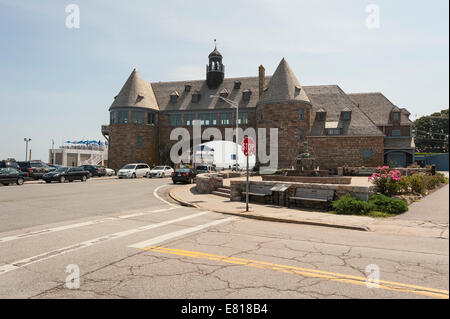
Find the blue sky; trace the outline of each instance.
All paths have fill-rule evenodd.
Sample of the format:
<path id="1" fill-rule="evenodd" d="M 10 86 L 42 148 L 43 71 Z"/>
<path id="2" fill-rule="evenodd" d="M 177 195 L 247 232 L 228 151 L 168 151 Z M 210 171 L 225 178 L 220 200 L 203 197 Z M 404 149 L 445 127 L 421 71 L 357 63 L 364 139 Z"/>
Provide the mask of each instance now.
<path id="1" fill-rule="evenodd" d="M 285 57 L 303 85 L 337 84 L 348 93 L 382 91 L 395 105 L 408 108 L 413 115 L 422 115 L 448 108 L 449 92 L 449 7 L 448 0 L 408 1 L 317 0 L 313 1 L 259 0 L 213 2 L 209 1 L 190 1 L 46 0 L 0 0 L 0 159 L 12 157 L 22 161 L 25 156 L 24 136 L 32 138 L 33 159 L 47 160 L 52 138 L 58 145 L 68 139 L 101 139 L 100 126 L 109 122 L 108 107 L 135 66 L 143 78 L 151 82 L 204 78 L 205 65 L 215 37 L 226 64 L 226 76 L 256 76 L 258 65 L 263 63 L 267 74 L 272 74 L 281 59 Z M 76 3 L 80 9 L 80 29 L 68 29 L 65 25 L 67 4 Z M 372 3 L 380 7 L 380 29 L 366 28 L 366 6 Z"/>

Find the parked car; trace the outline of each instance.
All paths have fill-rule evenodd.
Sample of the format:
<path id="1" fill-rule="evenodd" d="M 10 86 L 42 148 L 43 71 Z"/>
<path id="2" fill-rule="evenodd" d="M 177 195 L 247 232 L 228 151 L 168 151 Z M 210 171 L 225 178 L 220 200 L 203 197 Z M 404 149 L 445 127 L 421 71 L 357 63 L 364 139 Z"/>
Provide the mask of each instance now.
<path id="1" fill-rule="evenodd" d="M 84 170 L 89 172 L 89 177 L 97 176 L 99 177 L 104 176 L 106 175 L 106 171 L 104 167 L 103 166 L 87 165 L 82 165 L 78 167 L 81 168 Z"/>
<path id="2" fill-rule="evenodd" d="M 12 167 L 9 167 L 5 168 L 0 168 L 0 183 L 1 183 L 6 186 L 10 184 L 11 183 L 15 183 L 18 185 L 23 185 L 23 184 L 27 175 L 27 173 L 19 171 L 18 169 Z"/>
<path id="3" fill-rule="evenodd" d="M 174 171 L 173 168 L 172 168 L 168 166 L 156 166 L 150 170 L 149 175 L 150 178 L 154 177 L 158 177 L 162 178 L 167 176 L 171 176 Z"/>
<path id="4" fill-rule="evenodd" d="M 114 172 L 116 171 L 110 168 L 105 168 L 106 174 L 108 176 L 113 176 L 117 173 Z"/>
<path id="5" fill-rule="evenodd" d="M 237 172 L 241 171 L 241 168 L 239 164 L 233 164 L 232 167 L 232 171 L 236 171 Z"/>
<path id="6" fill-rule="evenodd" d="M 198 165 L 196 168 L 197 174 L 209 173 L 214 172 L 216 171 L 215 166 L 211 165 Z"/>
<path id="7" fill-rule="evenodd" d="M 52 170 L 46 165 L 46 164 L 41 161 L 19 161 L 18 163 L 22 172 L 24 172 L 28 173 L 30 178 L 37 180 L 42 178 L 43 175 L 47 173 Z"/>
<path id="8" fill-rule="evenodd" d="M 20 167 L 16 161 L 10 160 L 3 160 L 1 161 L 0 162 L 0 168 L 6 168 L 10 167 L 14 168 L 18 170 L 20 170 Z"/>
<path id="9" fill-rule="evenodd" d="M 89 172 L 81 168 L 73 167 L 60 167 L 54 171 L 47 173 L 43 175 L 43 180 L 48 183 L 53 181 L 57 181 L 63 183 L 67 181 L 71 182 L 75 180 L 80 180 L 84 182 L 89 178 Z"/>
<path id="10" fill-rule="evenodd" d="M 141 163 L 136 163 L 132 164 L 128 164 L 126 165 L 116 173 L 119 179 L 124 178 L 149 177 L 150 168 L 149 165 Z"/>
<path id="11" fill-rule="evenodd" d="M 178 169 L 174 172 L 171 175 L 173 183 L 175 184 L 178 182 L 188 183 L 192 183 L 195 178 L 197 174 L 196 170 L 192 168 L 181 168 L 179 169 Z"/>

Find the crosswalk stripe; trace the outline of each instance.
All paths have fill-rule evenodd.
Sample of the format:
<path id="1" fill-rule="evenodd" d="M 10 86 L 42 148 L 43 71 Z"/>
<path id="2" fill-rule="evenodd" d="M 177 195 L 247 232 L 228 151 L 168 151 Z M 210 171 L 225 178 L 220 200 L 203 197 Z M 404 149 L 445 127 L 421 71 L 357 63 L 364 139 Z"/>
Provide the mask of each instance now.
<path id="1" fill-rule="evenodd" d="M 153 238 L 148 240 L 133 244 L 127 247 L 134 248 L 143 249 L 146 247 L 153 245 L 158 244 L 165 241 L 191 233 L 207 228 L 237 219 L 237 217 L 232 217 L 228 218 L 222 219 L 201 225 L 196 226 L 173 232 Z"/>
<path id="2" fill-rule="evenodd" d="M 205 211 L 174 219 L 154 224 L 151 224 L 103 236 L 85 241 L 47 252 L 0 266 L 0 275 L 4 274 L 10 271 L 24 267 L 34 263 L 43 261 L 66 253 L 71 252 L 97 244 L 131 235 L 140 232 L 160 227 L 201 216 L 211 212 Z"/>
<path id="3" fill-rule="evenodd" d="M 20 239 L 28 238 L 40 235 L 56 232 L 77 228 L 86 226 L 95 225 L 106 222 L 141 216 L 148 215 L 175 209 L 177 207 L 171 207 L 169 208 L 161 209 L 125 215 L 118 216 L 114 217 L 110 217 L 72 224 L 50 228 L 29 232 L 19 234 L 0 238 L 0 243 L 2 243 Z"/>

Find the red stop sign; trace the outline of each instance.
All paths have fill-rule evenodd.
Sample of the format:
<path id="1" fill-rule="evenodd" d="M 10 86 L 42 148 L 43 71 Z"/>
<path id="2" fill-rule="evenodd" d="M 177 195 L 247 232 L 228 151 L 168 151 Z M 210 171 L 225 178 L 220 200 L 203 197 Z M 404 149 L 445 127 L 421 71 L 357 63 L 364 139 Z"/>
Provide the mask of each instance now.
<path id="1" fill-rule="evenodd" d="M 254 154 L 255 154 L 255 143 L 253 139 L 249 137 L 245 137 L 242 144 L 242 152 L 243 152 L 245 156 L 250 156 Z"/>

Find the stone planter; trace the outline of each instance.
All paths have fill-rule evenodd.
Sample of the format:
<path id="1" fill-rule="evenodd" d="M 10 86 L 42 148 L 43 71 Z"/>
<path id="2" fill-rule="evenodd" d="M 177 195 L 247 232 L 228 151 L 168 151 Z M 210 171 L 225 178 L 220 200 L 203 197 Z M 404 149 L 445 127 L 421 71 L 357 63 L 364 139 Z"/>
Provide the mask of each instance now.
<path id="1" fill-rule="evenodd" d="M 217 174 L 199 174 L 196 178 L 196 189 L 198 193 L 203 194 L 211 194 L 211 193 L 219 188 L 223 187 L 223 178 L 221 175 Z"/>

